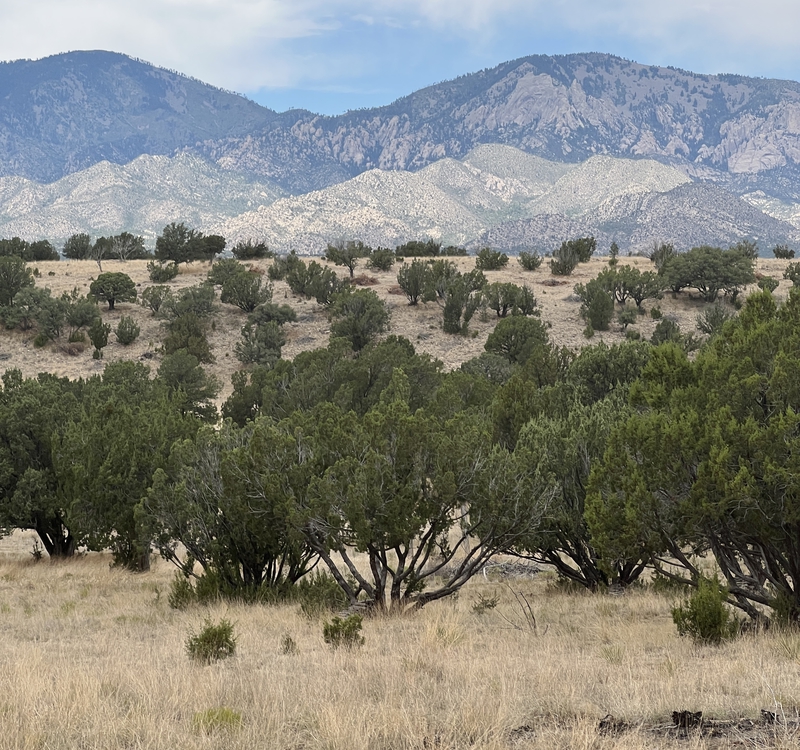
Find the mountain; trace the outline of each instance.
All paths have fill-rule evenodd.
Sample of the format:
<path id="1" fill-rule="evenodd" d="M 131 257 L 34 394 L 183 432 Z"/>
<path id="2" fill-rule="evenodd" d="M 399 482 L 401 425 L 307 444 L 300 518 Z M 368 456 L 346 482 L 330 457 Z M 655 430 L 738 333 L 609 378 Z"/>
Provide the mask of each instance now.
<path id="1" fill-rule="evenodd" d="M 761 189 L 782 199 L 800 200 L 800 83 L 726 75 L 715 76 L 640 64 L 602 53 L 526 57 L 417 91 L 387 106 L 325 117 L 301 110 L 278 114 L 235 94 L 113 52 L 70 52 L 41 60 L 0 63 L 0 173 L 48 182 L 101 161 L 125 163 L 145 153 L 172 155 L 181 149 L 197 153 L 222 167 L 274 182 L 294 194 L 324 188 L 371 169 L 416 171 L 445 157 L 460 159 L 481 143 L 505 144 L 554 162 L 579 163 L 598 153 L 628 158 L 649 157 L 678 166 L 693 178 L 714 179 L 745 193 Z"/>
<path id="2" fill-rule="evenodd" d="M 691 182 L 680 170 L 649 159 L 627 160 L 610 157 L 594 157 L 577 166 L 550 162 L 504 145 L 483 145 L 468 154 L 462 161 L 445 158 L 417 172 L 371 170 L 327 189 L 285 198 L 215 225 L 214 230 L 234 240 L 257 236 L 279 251 L 322 252 L 328 242 L 356 237 L 373 246 L 393 246 L 412 238 L 434 238 L 448 244 L 474 244 L 475 238 L 491 236 L 493 245 L 503 249 L 534 246 L 549 250 L 578 233 L 608 234 L 603 225 L 617 225 L 616 241 L 625 250 L 635 241 L 645 200 Z M 548 227 L 534 243 L 528 238 L 517 243 L 513 230 L 507 239 L 502 233 L 505 227 Z M 754 208 L 716 187 L 717 191 L 740 203 L 743 211 L 769 219 Z M 733 236 L 725 221 L 711 224 L 725 229 L 718 242 Z M 796 230 L 769 218 L 770 222 L 784 227 L 783 241 Z M 531 218 L 539 215 L 548 216 L 544 224 Z M 661 217 L 664 223 L 674 217 Z M 491 234 L 495 226 L 500 234 Z"/>
<path id="3" fill-rule="evenodd" d="M 299 112 L 290 129 L 274 120 L 245 137 L 211 138 L 196 150 L 227 168 L 249 171 L 275 181 L 291 191 L 304 191 L 313 180 L 320 186 L 347 171 L 351 176 L 372 169 L 416 171 L 444 157 L 461 158 L 480 143 L 502 143 L 550 160 L 576 163 L 598 154 L 632 158 L 648 157 L 681 167 L 688 175 L 752 189 L 772 187 L 780 196 L 800 201 L 800 83 L 725 75 L 715 76 L 640 64 L 609 55 L 596 53 L 561 56 L 530 56 L 418 91 L 387 106 L 328 118 Z"/>
<path id="4" fill-rule="evenodd" d="M 124 229 L 140 234 L 152 242 L 167 223 L 181 220 L 192 226 L 204 227 L 274 201 L 285 194 L 280 189 L 266 183 L 258 183 L 210 164 L 196 156 L 181 154 L 176 157 L 142 155 L 124 166 L 103 162 L 49 184 L 42 184 L 18 177 L 0 177 L 0 237 L 48 238 L 60 244 L 73 233 L 86 232 L 93 236 L 115 234 Z"/>
<path id="5" fill-rule="evenodd" d="M 571 220 L 563 214 L 546 214 L 496 225 L 487 230 L 470 245 L 474 248 L 486 245 L 507 250 L 534 249 L 544 252 L 550 251 L 564 240 L 578 236 L 594 235 L 602 250 L 615 240 L 623 251 L 636 253 L 650 249 L 655 242 L 669 242 L 681 250 L 705 244 L 723 246 L 747 239 L 758 243 L 763 254 L 777 244 L 800 242 L 800 229 L 786 222 L 763 213 L 754 206 L 715 185 L 694 183 L 681 185 L 667 192 L 633 193 L 613 198 Z"/>
<path id="6" fill-rule="evenodd" d="M 41 182 L 50 182 L 103 161 L 125 164 L 142 155 L 173 155 L 180 149 L 192 147 L 209 139 L 247 136 L 280 116 L 240 96 L 120 54 L 101 51 L 63 53 L 37 61 L 23 60 L 0 63 L 0 176 L 20 176 Z"/>
<path id="7" fill-rule="evenodd" d="M 183 221 L 235 237 L 260 236 L 277 247 L 319 251 L 328 240 L 354 237 L 384 245 L 427 236 L 458 243 L 496 242 L 503 247 L 556 244 L 571 234 L 592 232 L 631 247 L 672 238 L 680 247 L 704 239 L 721 245 L 746 235 L 763 243 L 794 241 L 800 220 L 800 83 L 697 73 L 636 63 L 600 53 L 526 57 L 417 91 L 386 106 L 326 118 L 299 109 L 277 114 L 238 95 L 113 52 L 90 51 L 0 64 L 0 233 L 60 240 L 75 230 L 97 234 L 126 229 L 152 237 L 168 221 Z"/>

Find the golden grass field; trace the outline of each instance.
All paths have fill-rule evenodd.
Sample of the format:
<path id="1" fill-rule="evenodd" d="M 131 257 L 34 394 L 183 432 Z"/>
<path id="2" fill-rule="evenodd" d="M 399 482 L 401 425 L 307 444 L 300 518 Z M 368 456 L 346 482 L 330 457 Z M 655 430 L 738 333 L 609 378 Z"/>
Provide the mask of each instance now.
<path id="1" fill-rule="evenodd" d="M 720 647 L 701 647 L 678 637 L 669 612 L 674 600 L 641 587 L 620 596 L 571 593 L 559 589 L 551 572 L 503 581 L 481 576 L 467 584 L 457 598 L 433 603 L 417 614 L 399 619 L 368 619 L 364 624 L 365 646 L 352 651 L 333 651 L 322 639 L 322 620 L 305 618 L 297 605 L 245 606 L 227 604 L 176 612 L 166 602 L 174 569 L 160 560 L 144 575 L 109 568 L 110 556 L 93 553 L 59 565 L 32 561 L 33 534 L 18 532 L 0 542 L 0 748 L 198 749 L 203 748 L 287 750 L 511 750 L 573 748 L 793 748 L 800 745 L 800 633 L 775 631 L 744 636 Z M 114 359 L 142 359 L 156 369 L 162 327 L 143 307 L 124 303 L 103 318 L 114 325 L 123 314 L 135 317 L 143 329 L 139 340 L 128 349 L 110 342 L 102 362 L 92 360 L 90 347 L 76 357 L 60 352 L 57 344 L 36 350 L 30 333 L 0 333 L 0 368 L 17 367 L 28 377 L 45 370 L 72 377 L 92 375 Z M 392 329 L 452 368 L 480 353 L 495 320 L 474 319 L 475 338 L 448 337 L 438 329 L 442 311 L 434 304 L 410 309 L 404 297 L 391 293 L 396 271 L 376 274 L 375 289 L 392 307 Z M 490 279 L 531 285 L 556 343 L 578 348 L 586 342 L 572 287 L 595 276 L 605 262 L 596 258 L 558 286 L 548 286 L 549 270 L 524 275 L 513 260 L 505 271 L 486 273 Z M 205 667 L 188 660 L 185 640 L 203 625 L 204 618 L 232 620 L 238 639 L 237 656 Z M 315 302 L 293 299 L 283 283 L 277 283 L 274 300 L 297 308 L 299 321 L 290 326 L 286 357 L 327 343 L 328 322 Z M 212 369 L 230 393 L 230 375 L 238 366 L 231 349 L 246 315 L 222 305 L 210 338 L 217 361 Z M 90 262 L 39 263 L 39 283 L 58 293 L 76 286 L 84 292 L 99 270 Z M 657 304 L 689 333 L 702 306 L 698 302 L 667 295 Z M 681 732 L 672 726 L 672 711 L 700 711 L 721 723 L 704 731 Z M 103 271 L 126 271 L 144 289 L 148 284 L 145 262 L 105 262 Z M 195 263 L 180 275 L 173 286 L 195 284 L 205 277 L 207 265 Z M 241 723 L 216 725 L 206 712 L 224 707 L 241 715 Z M 525 621 L 513 592 L 527 595 L 538 623 L 535 632 Z M 756 270 L 780 278 L 786 262 L 761 259 Z M 479 616 L 472 607 L 480 598 L 499 595 L 498 607 Z M 770 727 L 759 723 L 762 708 L 777 713 L 780 722 Z M 656 323 L 647 316 L 636 325 L 647 338 Z M 298 653 L 285 654 L 281 645 L 288 634 L 297 644 Z M 608 713 L 620 722 L 604 733 L 598 725 Z M 591 340 L 620 341 L 623 335 L 615 329 Z M 624 258 L 644 269 L 650 261 Z M 789 282 L 783 281 L 776 295 L 786 295 Z M 458 260 L 466 268 L 474 259 Z"/>
<path id="2" fill-rule="evenodd" d="M 641 589 L 619 596 L 568 593 L 558 590 L 550 573 L 503 582 L 481 577 L 468 583 L 457 598 L 430 604 L 418 614 L 400 619 L 369 619 L 364 622 L 365 645 L 352 651 L 334 650 L 322 640 L 322 619 L 307 619 L 297 605 L 243 606 L 227 604 L 176 612 L 166 603 L 173 568 L 161 560 L 144 576 L 109 568 L 109 557 L 95 553 L 63 564 L 32 563 L 30 533 L 4 540 L 0 557 L 0 721 L 0 748 L 183 748 L 306 750 L 422 750 L 427 748 L 488 750 L 580 748 L 795 748 L 800 738 L 794 719 L 800 702 L 800 632 L 770 632 L 742 637 L 721 647 L 699 647 L 677 636 L 670 615 L 671 598 Z M 203 626 L 204 618 L 232 620 L 238 639 L 236 656 L 205 667 L 189 660 L 185 648 L 186 638 Z M 695 730 L 682 733 L 671 725 L 671 711 L 686 709 L 720 721 L 714 735 Z M 513 591 L 527 595 L 537 620 L 536 632 L 525 625 Z M 222 707 L 240 715 L 242 721 L 220 726 L 201 718 Z M 472 610 L 476 600 L 499 594 L 498 607 L 481 615 Z M 760 725 L 761 708 L 791 719 L 788 724 Z M 608 713 L 623 723 L 616 732 L 602 733 L 598 724 Z M 297 654 L 285 654 L 282 643 L 288 634 L 298 646 Z"/>

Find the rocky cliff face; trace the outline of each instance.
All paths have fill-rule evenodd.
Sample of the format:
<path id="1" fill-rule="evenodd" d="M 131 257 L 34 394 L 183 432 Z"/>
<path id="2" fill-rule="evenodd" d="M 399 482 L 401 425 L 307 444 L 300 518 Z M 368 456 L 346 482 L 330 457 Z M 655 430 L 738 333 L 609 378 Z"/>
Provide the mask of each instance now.
<path id="1" fill-rule="evenodd" d="M 296 194 L 327 187 L 371 169 L 416 171 L 444 157 L 462 158 L 479 143 L 507 144 L 550 160 L 576 163 L 598 154 L 626 157 L 649 157 L 680 166 L 690 176 L 727 182 L 748 179 L 751 191 L 770 184 L 795 193 L 794 178 L 800 161 L 800 84 L 794 82 L 696 74 L 676 69 L 642 65 L 604 54 L 527 57 L 421 90 L 384 107 L 325 118 L 301 110 L 277 114 L 244 98 L 118 54 L 103 52 L 75 52 L 39 60 L 0 64 L 0 174 L 50 181 L 103 160 L 124 164 L 142 154 L 173 154 L 181 149 L 195 152 L 230 170 L 273 181 Z"/>
<path id="2" fill-rule="evenodd" d="M 600 54 L 549 57 L 533 56 L 421 90 L 384 108 L 356 112 L 333 118 L 302 114 L 287 128 L 288 122 L 273 122 L 247 137 L 205 142 L 199 151 L 229 168 L 247 170 L 281 183 L 289 190 L 302 191 L 311 179 L 319 186 L 372 168 L 416 170 L 447 156 L 460 158 L 479 143 L 503 143 L 555 161 L 578 162 L 596 154 L 656 158 L 682 167 L 689 175 L 726 181 L 728 176 L 773 174 L 800 163 L 800 84 L 793 82 L 695 74 L 670 68 L 651 67 Z M 306 171 L 302 177 L 292 165 L 302 165 Z"/>

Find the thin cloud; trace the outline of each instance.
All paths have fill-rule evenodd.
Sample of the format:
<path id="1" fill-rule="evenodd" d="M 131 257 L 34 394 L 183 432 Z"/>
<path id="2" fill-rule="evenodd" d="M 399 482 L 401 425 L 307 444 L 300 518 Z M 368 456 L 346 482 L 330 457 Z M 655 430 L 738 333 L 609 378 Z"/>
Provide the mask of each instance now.
<path id="1" fill-rule="evenodd" d="M 392 75 L 402 87 L 403 66 L 418 77 L 408 84 L 415 85 L 427 74 L 431 81 L 526 54 L 607 51 L 649 63 L 670 64 L 703 72 L 726 71 L 762 75 L 788 75 L 800 62 L 795 36 L 800 24 L 800 5 L 794 0 L 693 0 L 449 0 L 151 0 L 5 0 L 3 10 L 4 58 L 38 58 L 73 49 L 109 49 L 130 54 L 230 89 L 245 91 L 296 87 L 376 90 L 379 77 Z"/>

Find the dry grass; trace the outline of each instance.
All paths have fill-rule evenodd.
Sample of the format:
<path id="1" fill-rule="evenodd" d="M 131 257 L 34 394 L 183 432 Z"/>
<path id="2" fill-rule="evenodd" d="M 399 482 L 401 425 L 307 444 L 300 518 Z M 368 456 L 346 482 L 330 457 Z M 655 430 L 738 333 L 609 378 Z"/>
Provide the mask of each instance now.
<path id="1" fill-rule="evenodd" d="M 112 333 L 102 361 L 92 360 L 92 346 L 82 351 L 56 343 L 39 350 L 33 346 L 34 332 L 0 332 L 0 368 L 19 368 L 27 378 L 46 371 L 74 378 L 100 373 L 107 362 L 141 359 L 155 370 L 160 362 L 158 349 L 165 335 L 162 323 L 144 308 L 134 304 L 119 304 L 113 313 L 103 309 L 103 319 L 115 327 L 123 315 L 133 317 L 142 329 L 139 339 L 127 348 L 119 344 Z M 434 303 L 410 307 L 402 294 L 397 294 L 396 267 L 389 272 L 370 271 L 370 286 L 388 305 L 392 316 L 390 333 L 406 336 L 420 352 L 426 352 L 441 360 L 448 370 L 481 353 L 487 337 L 498 321 L 493 312 L 483 318 L 476 314 L 471 324 L 471 337 L 445 335 L 441 330 L 442 310 Z M 552 341 L 576 350 L 588 342 L 583 335 L 585 325 L 579 315 L 580 304 L 573 294 L 573 285 L 593 279 L 606 265 L 606 259 L 596 258 L 589 263 L 580 265 L 571 277 L 553 277 L 545 263 L 536 272 L 523 272 L 513 258 L 504 270 L 485 272 L 488 280 L 530 285 L 536 295 L 543 320 L 550 324 Z M 329 325 L 324 310 L 313 301 L 294 297 L 284 282 L 274 284 L 274 302 L 294 306 L 299 320 L 287 326 L 288 341 L 282 356 L 291 359 L 299 352 L 328 345 Z M 220 305 L 209 339 L 217 362 L 209 368 L 219 379 L 223 387 L 219 404 L 231 393 L 231 374 L 241 366 L 232 350 L 247 316 L 232 305 Z M 41 275 L 36 285 L 50 288 L 55 296 L 77 287 L 84 294 L 98 274 L 97 264 L 90 261 L 61 261 L 37 263 Z M 665 315 L 674 316 L 684 332 L 694 332 L 697 316 L 705 306 L 685 293 L 675 300 L 667 293 L 657 304 Z M 139 294 L 150 285 L 145 261 L 104 261 L 103 270 L 126 272 L 136 283 Z M 791 285 L 781 277 L 788 260 L 758 259 L 755 271 L 781 279 L 776 295 L 785 298 Z M 205 280 L 208 269 L 207 263 L 194 263 L 184 268 L 170 286 L 176 290 Z M 657 322 L 648 316 L 641 316 L 635 326 L 645 338 L 650 338 Z M 625 337 L 615 324 L 610 332 L 596 334 L 590 341 L 620 342 Z M 652 269 L 652 264 L 645 258 L 622 258 L 619 263 L 630 263 L 644 270 Z M 452 258 L 462 270 L 474 268 L 475 259 L 471 258 Z M 253 269 L 264 272 L 271 261 L 264 260 L 249 263 Z M 345 276 L 348 271 L 334 266 L 340 275 Z"/>
<path id="2" fill-rule="evenodd" d="M 458 599 L 431 604 L 415 617 L 365 620 L 366 645 L 354 651 L 333 651 L 322 640 L 322 621 L 305 619 L 295 604 L 269 607 L 225 605 L 176 613 L 165 599 L 173 570 L 162 561 L 146 576 L 110 569 L 105 555 L 91 555 L 65 564 L 31 563 L 29 534 L 17 534 L 0 544 L 0 611 L 2 676 L 0 748 L 186 748 L 348 750 L 478 748 L 482 749 L 794 747 L 797 739 L 782 725 L 746 733 L 738 728 L 720 737 L 679 737 L 665 727 L 673 710 L 699 710 L 718 719 L 749 717 L 757 720 L 762 707 L 793 715 L 800 704 L 800 635 L 771 633 L 743 638 L 721 647 L 696 647 L 674 634 L 668 598 L 641 590 L 620 597 L 567 594 L 556 590 L 548 573 L 512 586 L 527 593 L 538 619 L 538 632 L 509 627 L 504 614 L 513 619 L 514 597 L 505 585 L 481 578 L 466 586 Z M 236 657 L 201 667 L 187 659 L 184 643 L 207 617 L 234 621 L 238 640 Z M 225 707 L 241 715 L 241 721 L 217 727 L 201 718 L 207 710 Z M 605 735 L 598 730 L 599 720 L 609 713 L 628 723 L 625 732 Z M 479 616 L 471 607 L 480 595 L 502 597 L 496 609 Z M 283 653 L 287 634 L 297 643 L 297 654 Z"/>

